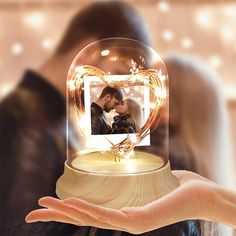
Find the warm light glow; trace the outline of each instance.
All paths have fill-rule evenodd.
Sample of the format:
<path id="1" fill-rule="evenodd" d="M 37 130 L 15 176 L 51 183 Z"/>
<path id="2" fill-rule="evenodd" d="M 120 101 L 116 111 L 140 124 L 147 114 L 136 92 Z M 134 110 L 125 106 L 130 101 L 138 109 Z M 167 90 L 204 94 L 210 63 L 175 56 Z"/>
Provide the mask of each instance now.
<path id="1" fill-rule="evenodd" d="M 235 38 L 235 30 L 234 32 L 233 28 L 229 27 L 226 27 L 222 29 L 221 32 L 221 36 L 223 40 L 227 43 L 228 42 L 232 42 Z"/>
<path id="2" fill-rule="evenodd" d="M 138 92 L 139 91 L 139 87 L 137 85 L 135 88 L 134 86 L 134 91 Z"/>
<path id="3" fill-rule="evenodd" d="M 220 57 L 217 55 L 212 55 L 209 59 L 209 61 L 210 65 L 214 67 L 214 68 L 218 68 L 222 65 L 222 61 L 221 57 Z"/>
<path id="4" fill-rule="evenodd" d="M 110 50 L 103 50 L 102 52 L 101 50 L 101 55 L 104 56 L 108 56 L 110 54 Z"/>
<path id="5" fill-rule="evenodd" d="M 122 156 L 127 160 L 131 159 L 134 155 L 134 151 L 133 150 L 131 151 L 127 154 L 125 154 L 122 150 L 119 154 Z M 128 167 L 129 166 L 128 162 L 126 162 L 126 166 Z M 134 134 L 130 135 L 134 137 L 135 135 Z M 135 140 L 134 140 L 130 142 L 135 142 Z"/>
<path id="6" fill-rule="evenodd" d="M 213 25 L 213 15 L 211 10 L 209 9 L 203 9 L 205 10 L 201 10 L 197 12 L 196 12 L 195 16 L 195 20 L 198 25 L 204 28 L 208 29 L 212 27 Z"/>
<path id="7" fill-rule="evenodd" d="M 80 117 L 78 124 L 79 122 L 79 126 L 85 130 L 87 130 L 87 132 L 91 132 L 89 131 L 90 127 L 90 123 L 88 121 L 86 116 L 81 116 L 81 119 Z"/>
<path id="8" fill-rule="evenodd" d="M 78 66 L 75 68 L 75 72 L 79 74 L 83 74 L 84 72 L 84 68 L 82 66 Z"/>
<path id="9" fill-rule="evenodd" d="M 48 38 L 45 38 L 42 42 L 42 47 L 45 49 L 51 49 L 52 47 L 52 40 Z"/>
<path id="10" fill-rule="evenodd" d="M 236 89 L 236 85 L 230 84 L 228 84 L 223 87 L 224 91 L 225 94 L 227 99 L 229 100 L 233 100 L 236 101 L 236 91 L 235 93 Z"/>
<path id="11" fill-rule="evenodd" d="M 189 49 L 193 47 L 193 41 L 189 38 L 183 38 L 181 41 L 181 46 L 186 49 Z"/>
<path id="12" fill-rule="evenodd" d="M 235 4 L 228 4 L 223 6 L 222 5 L 221 9 L 223 13 L 226 17 L 229 17 L 236 18 L 235 11 L 236 13 L 236 8 Z"/>
<path id="13" fill-rule="evenodd" d="M 11 83 L 3 83 L 5 84 L 1 84 L 0 89 L 0 98 L 1 98 L 7 95 L 14 87 L 15 86 Z"/>
<path id="14" fill-rule="evenodd" d="M 137 172 L 135 160 L 128 158 L 126 158 L 126 164 L 127 172 L 129 173 L 133 173 Z"/>
<path id="15" fill-rule="evenodd" d="M 127 88 L 124 88 L 126 94 L 129 94 L 130 92 L 130 87 L 125 87 Z M 136 87 L 135 86 L 135 88 L 136 88 Z"/>
<path id="16" fill-rule="evenodd" d="M 155 109 L 156 105 L 155 103 L 149 103 L 151 109 Z"/>
<path id="17" fill-rule="evenodd" d="M 91 172 L 113 174 L 117 173 L 121 174 L 126 173 L 132 174 L 130 173 L 144 172 L 154 170 L 162 167 L 164 163 L 162 159 L 158 156 L 151 154 L 143 152 L 131 151 L 128 156 L 124 156 L 124 158 L 120 160 L 114 161 L 114 158 L 112 154 L 106 156 L 104 153 L 98 152 L 95 149 L 94 152 L 86 153 L 81 152 L 79 156 L 72 161 L 72 166 L 76 168 L 87 172 Z M 99 139 L 97 138 L 97 139 L 99 143 Z"/>
<path id="18" fill-rule="evenodd" d="M 124 157 L 132 151 L 134 147 L 142 141 L 144 137 L 148 135 L 150 131 L 149 129 L 154 120 L 161 114 L 159 109 L 162 103 L 162 98 L 166 97 L 167 92 L 162 86 L 160 77 L 164 76 L 161 70 L 141 70 L 135 74 L 130 75 L 127 79 L 118 80 L 118 75 L 116 80 L 109 81 L 107 76 L 104 72 L 97 68 L 93 66 L 77 66 L 74 73 L 72 73 L 71 78 L 68 83 L 69 88 L 72 90 L 71 95 L 75 103 L 76 98 L 75 87 L 78 91 L 82 89 L 81 87 L 84 80 L 84 75 L 94 76 L 98 77 L 100 81 L 108 82 L 112 85 L 115 81 L 117 88 L 127 88 L 127 81 L 131 86 L 137 82 L 144 82 L 144 85 L 150 86 L 150 93 L 154 95 L 150 101 L 150 103 L 153 103 L 153 109 L 148 113 L 149 115 L 147 119 L 149 121 L 139 130 L 138 137 L 134 140 L 138 142 L 131 142 L 127 135 L 117 137 L 119 139 L 110 140 L 112 139 L 105 136 L 100 140 L 105 144 L 99 146 L 99 150 L 102 148 L 104 152 L 104 155 L 111 155 L 117 160 Z M 90 126 L 90 122 L 88 122 L 90 115 L 90 110 L 86 103 L 90 105 L 90 101 L 85 100 L 85 110 L 80 106 L 74 103 L 77 107 L 78 116 L 81 117 L 86 115 L 87 119 L 78 122 L 86 137 L 90 137 L 86 141 L 87 148 L 95 145 L 97 146 L 97 137 L 93 137 L 91 134 L 91 130 L 88 130 L 83 122 L 87 122 Z M 130 96 L 136 96 L 131 91 Z M 94 96 L 99 96 L 99 93 Z M 86 112 L 86 106 L 88 109 Z"/>
<path id="19" fill-rule="evenodd" d="M 67 83 L 69 90 L 72 91 L 76 89 L 75 82 L 74 80 L 69 80 Z"/>
<path id="20" fill-rule="evenodd" d="M 168 2 L 166 1 L 161 1 L 157 4 L 157 8 L 158 8 L 160 12 L 166 13 L 170 10 L 170 6 Z"/>
<path id="21" fill-rule="evenodd" d="M 165 81 L 167 78 L 163 73 L 161 69 L 158 71 L 158 77 L 161 81 Z"/>
<path id="22" fill-rule="evenodd" d="M 174 35 L 173 36 L 173 32 L 169 30 L 165 30 L 162 35 L 163 39 L 166 41 L 171 41 L 172 40 Z"/>
<path id="23" fill-rule="evenodd" d="M 18 43 L 14 43 L 12 46 L 11 50 L 14 55 L 18 55 L 22 53 L 23 52 L 23 48 L 22 44 L 17 42 Z"/>
<path id="24" fill-rule="evenodd" d="M 118 61 L 117 60 L 117 57 L 112 57 L 110 60 L 114 62 Z"/>
<path id="25" fill-rule="evenodd" d="M 160 99 L 166 98 L 167 94 L 167 93 L 166 89 L 162 89 L 158 87 L 155 88 L 155 93 L 157 97 L 162 98 Z"/>
<path id="26" fill-rule="evenodd" d="M 31 27 L 35 29 L 35 27 L 38 28 L 42 27 L 44 22 L 44 16 L 42 12 L 31 12 L 33 13 L 29 13 L 25 15 L 23 19 L 25 23 L 26 24 Z"/>

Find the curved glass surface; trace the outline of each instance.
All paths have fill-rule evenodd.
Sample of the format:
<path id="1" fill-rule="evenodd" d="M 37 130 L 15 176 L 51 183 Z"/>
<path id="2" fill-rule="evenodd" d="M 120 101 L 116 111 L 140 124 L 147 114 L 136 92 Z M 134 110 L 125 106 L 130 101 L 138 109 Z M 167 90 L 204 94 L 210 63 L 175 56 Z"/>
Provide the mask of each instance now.
<path id="1" fill-rule="evenodd" d="M 72 63 L 68 73 L 67 84 L 67 163 L 73 168 L 83 171 L 110 174 L 131 174 L 150 171 L 160 168 L 166 164 L 168 159 L 168 78 L 165 66 L 161 58 L 152 48 L 137 41 L 123 38 L 109 38 L 92 43 L 79 52 Z"/>

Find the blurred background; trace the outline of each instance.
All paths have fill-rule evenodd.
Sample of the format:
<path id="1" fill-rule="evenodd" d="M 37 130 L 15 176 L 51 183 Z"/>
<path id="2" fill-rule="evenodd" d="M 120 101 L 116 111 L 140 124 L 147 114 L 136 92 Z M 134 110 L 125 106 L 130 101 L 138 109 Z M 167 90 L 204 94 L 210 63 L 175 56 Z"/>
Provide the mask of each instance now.
<path id="1" fill-rule="evenodd" d="M 201 58 L 211 67 L 218 72 L 222 79 L 223 85 L 222 89 L 224 93 L 228 109 L 231 125 L 233 147 L 236 148 L 236 68 L 235 64 L 236 60 L 236 0 L 174 0 L 170 1 L 150 0 L 125 0 L 136 8 L 142 15 L 150 32 L 154 49 L 162 55 L 171 52 L 177 52 L 197 56 Z M 64 31 L 71 16 L 86 3 L 91 1 L 79 0 L 0 0 L 0 100 L 11 91 L 21 78 L 23 71 L 27 68 L 32 68 L 36 69 L 50 56 Z"/>

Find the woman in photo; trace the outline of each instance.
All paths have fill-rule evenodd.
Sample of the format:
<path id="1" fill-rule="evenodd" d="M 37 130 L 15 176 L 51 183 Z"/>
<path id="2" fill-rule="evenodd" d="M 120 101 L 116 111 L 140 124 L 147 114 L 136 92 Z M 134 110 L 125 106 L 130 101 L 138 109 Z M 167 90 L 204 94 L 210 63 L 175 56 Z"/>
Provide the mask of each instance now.
<path id="1" fill-rule="evenodd" d="M 118 105 L 115 110 L 118 115 L 114 117 L 114 121 L 112 124 L 112 130 L 114 134 L 127 133 L 136 133 L 141 128 L 143 120 L 143 112 L 141 104 L 136 100 L 132 98 L 125 98 L 123 102 Z"/>

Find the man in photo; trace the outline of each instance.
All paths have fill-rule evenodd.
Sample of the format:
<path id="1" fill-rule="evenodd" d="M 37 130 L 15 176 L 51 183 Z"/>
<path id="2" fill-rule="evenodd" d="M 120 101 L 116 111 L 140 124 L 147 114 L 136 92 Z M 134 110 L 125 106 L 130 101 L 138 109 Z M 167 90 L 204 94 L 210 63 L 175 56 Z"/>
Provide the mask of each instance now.
<path id="1" fill-rule="evenodd" d="M 105 116 L 103 112 L 105 112 L 104 111 L 108 113 L 112 110 L 116 108 L 123 100 L 123 94 L 121 89 L 114 88 L 114 87 L 107 86 L 102 90 L 101 94 L 96 102 L 92 102 L 91 107 L 91 127 L 92 133 L 93 135 L 104 134 L 108 134 L 112 133 L 112 129 L 110 125 L 109 125 Z"/>

